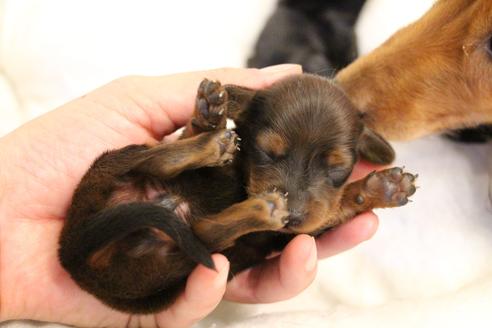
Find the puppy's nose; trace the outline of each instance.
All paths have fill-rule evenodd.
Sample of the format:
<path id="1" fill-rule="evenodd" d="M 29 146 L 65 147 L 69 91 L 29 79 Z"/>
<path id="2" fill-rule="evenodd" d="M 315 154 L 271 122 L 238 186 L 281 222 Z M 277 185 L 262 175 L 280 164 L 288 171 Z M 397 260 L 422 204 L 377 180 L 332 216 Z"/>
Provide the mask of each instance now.
<path id="1" fill-rule="evenodd" d="M 300 211 L 296 210 L 291 210 L 288 219 L 288 226 L 298 226 L 304 221 L 305 215 L 305 214 Z"/>

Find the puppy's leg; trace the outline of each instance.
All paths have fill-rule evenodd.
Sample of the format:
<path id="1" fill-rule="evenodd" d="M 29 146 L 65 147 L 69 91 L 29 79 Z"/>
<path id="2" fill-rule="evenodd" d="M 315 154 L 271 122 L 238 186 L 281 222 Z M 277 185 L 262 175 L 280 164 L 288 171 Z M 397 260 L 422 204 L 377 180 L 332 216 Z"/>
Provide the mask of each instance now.
<path id="1" fill-rule="evenodd" d="M 180 138 L 187 138 L 205 132 L 226 128 L 227 118 L 236 119 L 239 113 L 244 109 L 248 107 L 256 92 L 253 90 L 233 85 L 222 85 L 217 81 L 212 81 L 204 79 L 201 83 L 198 89 L 193 116 L 186 126 Z"/>
<path id="2" fill-rule="evenodd" d="M 228 95 L 224 87 L 217 80 L 217 82 L 204 79 L 200 84 L 197 93 L 194 112 L 192 117 L 186 126 L 180 138 L 185 138 L 202 133 L 202 132 L 211 131 L 218 129 L 223 129 L 226 127 L 227 111 L 227 105 Z"/>
<path id="3" fill-rule="evenodd" d="M 220 166 L 231 163 L 237 147 L 237 134 L 231 130 L 218 130 L 218 131 L 203 133 L 199 135 L 172 143 L 168 144 L 159 144 L 146 150 L 141 156 L 134 170 L 152 176 L 156 176 L 163 179 L 168 179 L 177 175 L 186 170 L 190 170 L 203 167 Z"/>
<path id="4" fill-rule="evenodd" d="M 408 201 L 408 197 L 414 194 L 416 190 L 414 183 L 417 176 L 405 172 L 400 168 L 393 168 L 369 174 L 366 178 L 352 183 L 345 187 L 341 203 L 341 209 L 343 221 L 347 220 L 360 213 L 376 208 L 398 207 L 405 205 Z"/>
<path id="5" fill-rule="evenodd" d="M 251 198 L 239 203 L 231 206 L 218 214 L 200 220 L 192 224 L 192 228 L 194 232 L 211 251 L 221 251 L 234 245 L 237 238 L 252 232 L 278 230 L 285 226 L 288 215 L 285 198 L 280 193 L 270 193 Z"/>

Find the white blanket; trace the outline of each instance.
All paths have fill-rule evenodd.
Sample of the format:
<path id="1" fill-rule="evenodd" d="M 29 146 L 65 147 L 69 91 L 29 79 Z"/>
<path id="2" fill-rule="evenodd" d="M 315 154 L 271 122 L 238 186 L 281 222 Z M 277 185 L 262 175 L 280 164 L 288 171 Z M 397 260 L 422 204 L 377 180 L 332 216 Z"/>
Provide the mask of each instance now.
<path id="1" fill-rule="evenodd" d="M 394 144 L 398 155 L 397 164 L 420 174 L 418 183 L 421 187 L 413 198 L 414 202 L 402 208 L 380 211 L 380 229 L 374 238 L 353 250 L 320 262 L 317 279 L 310 288 L 292 300 L 270 305 L 241 305 L 223 302 L 216 311 L 198 326 L 265 327 L 440 327 L 492 327 L 492 219 L 487 190 L 490 145 L 471 145 L 456 144 L 436 136 L 412 142 Z M 73 2 L 58 0 L 33 1 L 25 0 L 0 0 L 0 136 L 26 120 L 47 111 L 112 79 L 126 74 L 142 74 L 153 75 L 224 66 L 242 66 L 266 18 L 274 7 L 274 0 L 144 1 L 128 3 L 114 0 Z M 417 17 L 429 7 L 431 0 L 370 0 L 358 27 L 361 50 L 365 53 L 382 41 L 399 26 Z"/>

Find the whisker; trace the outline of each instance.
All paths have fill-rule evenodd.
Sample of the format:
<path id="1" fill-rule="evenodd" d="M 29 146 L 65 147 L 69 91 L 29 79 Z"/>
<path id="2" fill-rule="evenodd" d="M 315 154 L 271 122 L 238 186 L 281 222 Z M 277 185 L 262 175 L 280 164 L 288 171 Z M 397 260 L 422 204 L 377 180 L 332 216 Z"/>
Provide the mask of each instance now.
<path id="1" fill-rule="evenodd" d="M 334 68 L 326 67 L 328 68 L 321 69 L 317 71 L 311 73 L 319 75 L 321 75 L 321 73 L 330 72 L 327 75 L 327 77 L 333 79 L 336 74 L 337 70 Z"/>

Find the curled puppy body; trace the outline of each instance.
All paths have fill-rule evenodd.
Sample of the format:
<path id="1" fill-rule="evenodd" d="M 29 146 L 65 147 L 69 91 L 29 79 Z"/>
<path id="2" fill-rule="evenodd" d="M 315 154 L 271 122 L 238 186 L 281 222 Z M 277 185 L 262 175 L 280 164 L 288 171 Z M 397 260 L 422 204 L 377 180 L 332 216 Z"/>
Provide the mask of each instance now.
<path id="1" fill-rule="evenodd" d="M 355 34 L 353 30 L 356 20 L 366 0 L 306 0 L 302 1 L 292 0 L 280 0 L 276 9 L 267 22 L 256 43 L 253 56 L 248 60 L 248 67 L 262 67 L 289 62 L 301 64 L 305 72 L 315 73 L 325 76 L 333 76 L 334 72 L 346 66 L 356 58 L 357 54 L 355 38 Z"/>
<path id="2" fill-rule="evenodd" d="M 280 249 L 296 233 L 318 234 L 362 212 L 377 207 L 402 206 L 415 191 L 414 176 L 397 168 L 374 173 L 361 180 L 348 184 L 346 182 L 359 156 L 376 163 L 387 164 L 393 160 L 394 154 L 389 144 L 363 124 L 359 114 L 339 89 L 329 80 L 309 75 L 302 75 L 283 80 L 264 90 L 253 90 L 204 80 L 198 90 L 195 112 L 179 140 L 172 144 L 134 145 L 105 153 L 96 160 L 83 178 L 74 195 L 60 239 L 59 257 L 63 266 L 81 287 L 115 309 L 132 313 L 151 313 L 169 306 L 184 288 L 186 279 L 198 262 L 213 269 L 210 252 L 223 252 L 230 260 L 232 274 L 259 263 L 274 250 Z M 242 145 L 238 153 L 238 134 L 225 128 L 227 116 L 235 120 Z"/>

